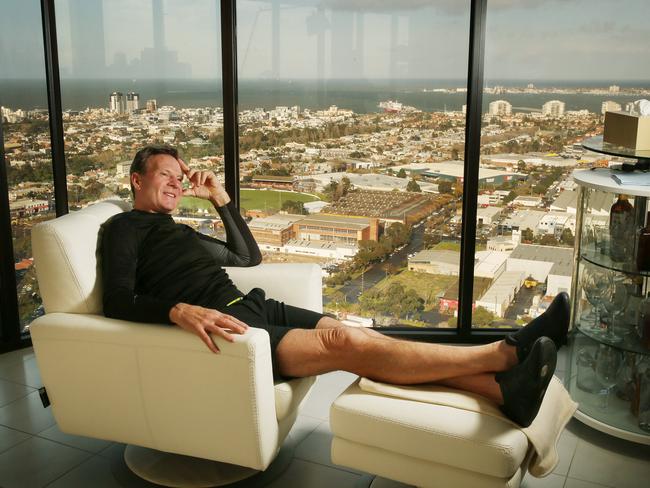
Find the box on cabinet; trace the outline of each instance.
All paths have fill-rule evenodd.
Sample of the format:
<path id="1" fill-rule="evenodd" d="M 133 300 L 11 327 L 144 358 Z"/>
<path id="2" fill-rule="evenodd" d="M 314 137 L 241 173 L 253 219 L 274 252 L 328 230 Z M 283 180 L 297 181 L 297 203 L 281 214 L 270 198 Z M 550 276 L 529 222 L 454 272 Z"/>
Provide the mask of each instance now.
<path id="1" fill-rule="evenodd" d="M 618 111 L 614 112 L 609 111 L 605 113 L 604 131 L 603 140 L 604 142 L 636 150 L 650 150 L 650 116 L 633 115 L 627 112 Z"/>

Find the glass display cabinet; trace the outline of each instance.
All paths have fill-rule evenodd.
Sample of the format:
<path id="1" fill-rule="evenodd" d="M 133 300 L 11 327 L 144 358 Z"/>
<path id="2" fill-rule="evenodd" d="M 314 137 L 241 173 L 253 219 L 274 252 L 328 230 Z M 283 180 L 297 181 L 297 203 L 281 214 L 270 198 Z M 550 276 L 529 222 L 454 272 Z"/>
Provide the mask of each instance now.
<path id="1" fill-rule="evenodd" d="M 572 313 L 565 384 L 573 399 L 580 404 L 575 418 L 598 430 L 638 443 L 650 444 L 650 283 L 650 233 L 650 227 L 646 229 L 650 185 L 620 185 L 612 176 L 622 173 L 605 168 L 590 170 L 577 170 L 572 174 L 577 186 L 574 263 L 571 293 Z M 644 262 L 644 253 L 648 253 L 648 259 Z"/>

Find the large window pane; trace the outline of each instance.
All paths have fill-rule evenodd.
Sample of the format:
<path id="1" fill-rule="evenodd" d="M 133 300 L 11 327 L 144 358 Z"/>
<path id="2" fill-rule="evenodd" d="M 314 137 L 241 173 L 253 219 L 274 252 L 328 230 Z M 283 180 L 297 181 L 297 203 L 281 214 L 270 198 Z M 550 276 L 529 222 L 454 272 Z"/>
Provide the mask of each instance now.
<path id="1" fill-rule="evenodd" d="M 71 210 L 114 195 L 130 200 L 129 167 L 136 151 L 147 144 L 164 143 L 177 147 L 181 155 L 191 167 L 213 170 L 223 179 L 223 121 L 221 91 L 221 63 L 219 2 L 208 0 L 183 1 L 179 0 L 56 0 L 62 82 L 69 204 Z M 178 216 L 190 218 L 189 223 L 207 233 L 214 233 L 216 212 L 203 202 L 183 197 Z"/>
<path id="2" fill-rule="evenodd" d="M 31 228 L 39 222 L 54 217 L 54 201 L 48 115 L 43 50 L 40 4 L 38 0 L 8 0 L 0 3 L 0 100 L 6 158 L 14 254 L 13 258 L 16 276 L 21 330 L 26 331 L 30 322 L 43 313 L 33 262 L 31 247 Z"/>
<path id="3" fill-rule="evenodd" d="M 578 2 L 553 2 L 553 9 L 531 2 L 488 2 L 485 74 L 480 180 L 478 207 L 474 326 L 519 326 L 543 311 L 558 292 L 569 291 L 572 271 L 576 208 L 576 189 L 569 175 L 574 169 L 606 164 L 610 158 L 582 150 L 580 143 L 585 138 L 602 132 L 604 111 L 624 109 L 628 102 L 650 96 L 650 66 L 641 60 L 648 59 L 650 52 L 645 21 L 650 13 L 650 5 L 642 0 L 626 2 L 622 10 L 615 3 L 599 0 L 588 5 Z"/>
<path id="4" fill-rule="evenodd" d="M 317 262 L 326 274 L 325 309 L 359 325 L 438 327 L 454 326 L 458 297 L 461 190 L 465 117 L 462 110 L 466 96 L 469 2 L 379 2 L 246 1 L 237 1 L 240 122 L 241 202 L 267 261 Z"/>

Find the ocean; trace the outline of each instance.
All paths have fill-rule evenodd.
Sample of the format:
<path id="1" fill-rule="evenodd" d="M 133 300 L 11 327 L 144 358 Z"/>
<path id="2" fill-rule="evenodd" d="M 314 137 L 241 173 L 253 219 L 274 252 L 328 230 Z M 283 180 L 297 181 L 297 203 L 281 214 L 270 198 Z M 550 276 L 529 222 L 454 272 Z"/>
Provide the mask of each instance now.
<path id="1" fill-rule="evenodd" d="M 466 101 L 466 93 L 445 93 L 426 91 L 438 88 L 454 88 L 467 86 L 464 80 L 239 80 L 239 108 L 243 110 L 259 107 L 269 109 L 279 105 L 288 106 L 298 105 L 302 109 L 322 109 L 333 105 L 359 113 L 381 112 L 379 101 L 394 100 L 424 111 L 458 111 Z M 109 94 L 115 91 L 139 93 L 141 108 L 147 99 L 156 99 L 158 106 L 171 105 L 180 108 L 213 107 L 221 106 L 222 89 L 220 80 L 128 80 L 120 79 L 108 80 L 63 79 L 61 83 L 63 110 L 81 110 L 87 108 L 108 107 Z M 565 102 L 567 110 L 586 109 L 599 114 L 603 100 L 613 100 L 621 104 L 638 99 L 639 96 L 607 94 L 602 95 L 541 93 L 537 94 L 483 94 L 484 111 L 492 100 L 504 99 L 512 103 L 514 112 L 530 108 L 540 109 L 545 102 L 556 99 Z M 44 79 L 32 80 L 0 80 L 0 105 L 14 109 L 24 109 L 47 108 L 46 84 Z M 535 87 L 580 88 L 607 88 L 614 83 L 623 88 L 639 88 L 650 89 L 650 82 L 582 81 L 546 81 L 535 83 Z M 490 80 L 485 86 L 526 86 L 529 81 L 501 80 Z"/>

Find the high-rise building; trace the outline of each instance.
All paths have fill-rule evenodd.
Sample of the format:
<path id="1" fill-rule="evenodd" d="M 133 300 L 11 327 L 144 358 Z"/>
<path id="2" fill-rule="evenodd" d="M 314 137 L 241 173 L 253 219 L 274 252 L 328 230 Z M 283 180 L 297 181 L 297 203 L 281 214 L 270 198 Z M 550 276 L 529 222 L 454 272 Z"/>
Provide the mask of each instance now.
<path id="1" fill-rule="evenodd" d="M 497 100 L 489 103 L 489 115 L 498 116 L 511 115 L 512 111 L 512 105 L 508 102 L 504 100 Z"/>
<path id="2" fill-rule="evenodd" d="M 608 111 L 620 111 L 622 107 L 619 103 L 612 101 L 603 101 L 601 107 L 601 113 L 604 114 Z"/>
<path id="3" fill-rule="evenodd" d="M 125 99 L 123 93 L 119 92 L 113 92 L 109 98 L 109 107 L 111 112 L 122 114 L 125 112 Z"/>
<path id="4" fill-rule="evenodd" d="M 557 100 L 553 100 L 545 103 L 542 107 L 542 114 L 546 116 L 559 117 L 563 116 L 565 111 L 565 103 L 561 101 Z"/>
<path id="5" fill-rule="evenodd" d="M 155 99 L 150 99 L 146 101 L 146 111 L 149 112 L 155 112 L 157 109 L 157 100 Z"/>
<path id="6" fill-rule="evenodd" d="M 609 92 L 612 93 L 619 93 L 620 91 L 620 86 L 616 85 L 611 85 L 609 88 Z"/>
<path id="7" fill-rule="evenodd" d="M 132 113 L 139 108 L 139 94 L 134 92 L 129 92 L 128 94 L 127 92 L 126 103 L 126 112 L 128 113 Z"/>

